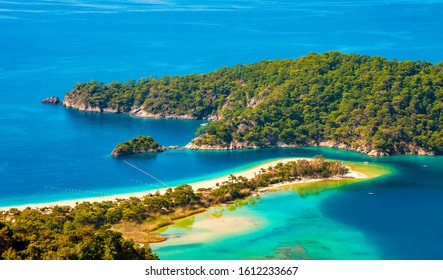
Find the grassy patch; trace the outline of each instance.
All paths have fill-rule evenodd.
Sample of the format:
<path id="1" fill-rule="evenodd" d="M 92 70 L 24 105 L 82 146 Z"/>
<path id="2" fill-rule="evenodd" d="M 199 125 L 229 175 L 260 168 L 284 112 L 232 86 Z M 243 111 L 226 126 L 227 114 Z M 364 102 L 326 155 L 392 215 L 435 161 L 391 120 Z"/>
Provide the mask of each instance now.
<path id="1" fill-rule="evenodd" d="M 348 167 L 353 170 L 364 174 L 368 176 L 368 179 L 372 179 L 385 175 L 395 173 L 395 170 L 391 167 L 383 164 L 365 163 L 360 163 L 352 162 L 350 163 L 345 163 L 346 166 L 350 166 Z"/>
<path id="2" fill-rule="evenodd" d="M 166 237 L 160 235 L 160 234 L 152 232 L 162 227 L 172 224 L 174 220 L 180 219 L 186 217 L 199 213 L 204 212 L 207 208 L 188 209 L 182 208 L 178 208 L 173 212 L 165 215 L 159 214 L 154 216 L 147 219 L 141 223 L 122 221 L 120 223 L 113 225 L 111 229 L 122 233 L 123 237 L 134 241 L 134 242 L 146 244 L 147 243 L 155 243 L 165 241 Z"/>

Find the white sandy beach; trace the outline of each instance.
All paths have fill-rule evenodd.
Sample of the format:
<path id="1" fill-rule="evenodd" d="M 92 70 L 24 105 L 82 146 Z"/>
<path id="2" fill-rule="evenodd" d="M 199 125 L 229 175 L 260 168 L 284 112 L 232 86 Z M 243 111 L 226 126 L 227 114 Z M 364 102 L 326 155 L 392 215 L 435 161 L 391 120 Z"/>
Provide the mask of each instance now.
<path id="1" fill-rule="evenodd" d="M 160 193 L 164 193 L 167 188 L 162 188 L 162 189 L 139 192 L 124 194 L 120 194 L 108 196 L 93 197 L 81 199 L 65 200 L 47 203 L 29 204 L 17 206 L 2 207 L 0 210 L 8 210 L 11 208 L 15 208 L 21 210 L 28 208 L 41 208 L 59 206 L 67 206 L 74 207 L 77 203 L 88 202 L 95 202 L 110 201 L 118 199 L 127 199 L 131 197 L 142 197 L 160 191 Z M 242 176 L 250 179 L 260 172 L 261 169 L 266 169 L 271 166 L 274 166 L 278 163 L 285 163 L 302 159 L 310 159 L 306 158 L 282 158 L 284 159 L 273 160 L 246 170 L 234 173 L 235 176 Z M 228 180 L 229 174 L 224 176 L 204 181 L 193 183 L 189 183 L 195 191 L 201 188 L 215 188 L 217 183 L 221 183 Z M 290 184 L 295 184 L 320 181 L 325 179 L 310 179 L 308 180 L 304 180 L 288 183 L 275 184 L 267 188 L 261 189 L 261 191 L 278 188 L 279 187 Z M 367 178 L 365 174 L 351 170 L 345 177 L 336 177 L 331 179 L 351 178 L 362 179 Z"/>

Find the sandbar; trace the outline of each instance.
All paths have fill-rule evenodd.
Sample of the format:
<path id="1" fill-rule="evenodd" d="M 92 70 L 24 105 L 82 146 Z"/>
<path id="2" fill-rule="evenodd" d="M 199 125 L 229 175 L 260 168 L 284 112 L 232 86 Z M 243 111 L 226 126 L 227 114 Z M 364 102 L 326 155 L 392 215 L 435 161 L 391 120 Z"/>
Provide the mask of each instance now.
<path id="1" fill-rule="evenodd" d="M 168 188 L 160 188 L 160 189 L 138 192 L 123 194 L 119 194 L 108 196 L 91 197 L 79 199 L 67 200 L 63 200 L 54 202 L 30 204 L 4 207 L 0 207 L 0 210 L 8 210 L 12 208 L 15 208 L 19 210 L 23 210 L 27 208 L 37 209 L 38 208 L 48 208 L 56 206 L 66 206 L 75 207 L 77 203 L 88 202 L 92 203 L 95 202 L 112 201 L 118 199 L 128 199 L 131 197 L 142 197 L 147 195 L 156 193 L 158 190 L 162 195 Z M 270 161 L 251 168 L 246 170 L 233 173 L 236 176 L 242 176 L 250 179 L 260 172 L 261 169 L 266 169 L 279 163 L 285 163 L 302 159 L 310 160 L 310 158 L 283 158 Z M 231 174 L 212 179 L 194 183 L 189 183 L 195 191 L 201 188 L 215 188 L 217 183 L 221 184 L 223 181 L 227 181 L 230 175 Z M 275 184 L 261 190 L 259 191 L 264 191 L 281 187 L 281 186 L 312 182 L 317 182 L 326 179 L 306 179 L 304 180 Z M 350 170 L 350 172 L 344 176 L 336 176 L 331 178 L 327 178 L 328 180 L 335 179 L 337 180 L 347 178 L 364 179 L 369 177 L 364 174 L 356 171 Z"/>

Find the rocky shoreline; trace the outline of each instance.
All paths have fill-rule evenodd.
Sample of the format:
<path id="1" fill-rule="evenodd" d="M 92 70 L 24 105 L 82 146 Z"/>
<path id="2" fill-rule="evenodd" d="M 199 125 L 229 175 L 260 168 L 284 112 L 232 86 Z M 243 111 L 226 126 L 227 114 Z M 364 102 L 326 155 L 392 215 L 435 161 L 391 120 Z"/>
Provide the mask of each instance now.
<path id="1" fill-rule="evenodd" d="M 197 145 L 192 141 L 186 145 L 183 149 L 196 150 L 229 150 L 250 149 L 273 148 L 286 148 L 309 147 L 321 147 L 334 148 L 352 151 L 367 155 L 373 157 L 385 156 L 389 156 L 389 154 L 385 152 L 379 150 L 371 149 L 367 147 L 351 147 L 347 144 L 331 141 L 325 141 L 318 143 L 311 143 L 307 145 L 287 144 L 283 143 L 279 143 L 274 146 L 265 147 L 261 147 L 250 145 L 244 143 L 232 142 L 229 146 L 213 145 L 209 145 L 205 144 L 201 145 Z M 409 151 L 408 151 L 403 154 L 410 155 L 425 155 L 432 156 L 435 154 L 431 152 L 426 152 L 424 149 L 416 147 L 411 147 Z"/>
<path id="2" fill-rule="evenodd" d="M 150 113 L 145 111 L 143 107 L 132 107 L 130 111 L 126 111 L 113 108 L 109 108 L 91 107 L 84 104 L 80 102 L 74 102 L 70 100 L 64 100 L 61 104 L 66 107 L 76 109 L 82 111 L 88 112 L 107 113 L 118 113 L 127 114 L 135 118 L 159 119 L 173 119 L 192 120 L 203 119 L 189 114 L 185 115 L 171 114 L 156 114 Z"/>
<path id="3" fill-rule="evenodd" d="M 155 149 L 151 149 L 141 150 L 134 152 L 122 152 L 115 149 L 112 151 L 110 155 L 113 156 L 117 157 L 122 156 L 135 154 L 142 153 L 154 153 L 163 152 L 167 150 L 166 147 L 161 146 L 161 147 Z"/>
<path id="4" fill-rule="evenodd" d="M 335 148 L 353 151 L 373 157 L 384 156 L 390 156 L 386 152 L 374 149 L 362 144 L 361 146 L 353 147 L 347 144 L 330 140 L 317 143 L 313 141 L 307 145 L 303 145 L 279 143 L 277 145 L 266 147 L 261 147 L 242 142 L 239 142 L 234 139 L 228 146 L 216 145 L 212 145 L 204 144 L 198 145 L 193 142 L 198 138 L 195 138 L 182 149 L 197 150 L 228 150 L 249 149 L 272 148 L 285 148 L 308 147 L 308 146 L 319 147 Z M 79 100 L 72 100 L 65 97 L 64 101 L 57 103 L 69 108 L 71 108 L 86 112 L 109 113 L 120 113 L 127 114 L 135 118 L 160 119 L 171 119 L 192 120 L 196 120 L 200 119 L 213 121 L 218 119 L 218 116 L 212 115 L 205 118 L 199 118 L 193 115 L 188 114 L 184 115 L 170 114 L 155 114 L 146 112 L 142 106 L 132 107 L 130 111 L 125 111 L 113 108 L 107 108 L 91 107 L 86 105 Z M 401 154 L 414 155 L 434 155 L 434 152 L 428 152 L 421 148 L 410 146 L 408 150 Z M 55 100 L 50 97 L 49 100 Z"/>

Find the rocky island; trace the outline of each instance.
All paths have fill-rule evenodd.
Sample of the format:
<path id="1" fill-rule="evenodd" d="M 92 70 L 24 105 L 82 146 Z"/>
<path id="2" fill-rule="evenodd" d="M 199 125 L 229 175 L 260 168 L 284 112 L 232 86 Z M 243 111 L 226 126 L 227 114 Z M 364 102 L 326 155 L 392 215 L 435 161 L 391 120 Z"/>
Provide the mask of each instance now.
<path id="1" fill-rule="evenodd" d="M 44 98 L 41 102 L 41 103 L 46 104 L 53 104 L 55 105 L 62 104 L 62 103 L 59 98 L 60 97 L 54 96 L 50 96 L 52 97 Z"/>
<path id="2" fill-rule="evenodd" d="M 139 136 L 130 140 L 119 144 L 115 147 L 111 153 L 111 156 L 120 156 L 141 153 L 146 153 L 150 152 L 153 153 L 162 152 L 166 150 L 166 148 L 156 142 L 152 137 L 148 136 Z"/>

